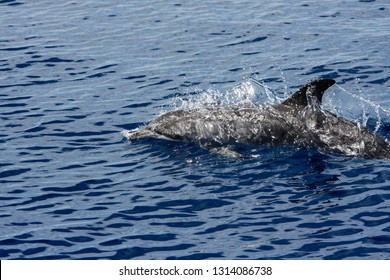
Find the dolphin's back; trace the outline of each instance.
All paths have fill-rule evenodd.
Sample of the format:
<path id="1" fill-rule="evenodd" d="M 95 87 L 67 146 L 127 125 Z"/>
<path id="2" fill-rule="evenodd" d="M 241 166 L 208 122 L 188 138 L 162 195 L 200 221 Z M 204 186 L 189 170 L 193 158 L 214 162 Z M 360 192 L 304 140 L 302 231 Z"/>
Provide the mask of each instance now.
<path id="1" fill-rule="evenodd" d="M 204 146 L 211 145 L 243 144 L 250 145 L 273 144 L 279 144 L 291 142 L 294 138 L 292 125 L 286 122 L 286 118 L 282 116 L 272 108 L 267 106 L 245 108 L 231 107 L 207 108 L 188 110 L 179 110 L 167 113 L 159 117 L 147 126 L 145 129 L 166 137 L 177 140 L 184 140 L 198 143 Z"/>
<path id="2" fill-rule="evenodd" d="M 307 107 L 301 118 L 302 134 L 306 134 L 304 136 L 306 143 L 313 143 L 317 146 L 329 150 L 338 151 L 348 155 L 358 155 L 370 158 L 377 158 L 390 159 L 390 143 L 383 137 L 377 134 L 365 127 L 327 111 L 320 109 L 313 110 L 309 107 Z"/>

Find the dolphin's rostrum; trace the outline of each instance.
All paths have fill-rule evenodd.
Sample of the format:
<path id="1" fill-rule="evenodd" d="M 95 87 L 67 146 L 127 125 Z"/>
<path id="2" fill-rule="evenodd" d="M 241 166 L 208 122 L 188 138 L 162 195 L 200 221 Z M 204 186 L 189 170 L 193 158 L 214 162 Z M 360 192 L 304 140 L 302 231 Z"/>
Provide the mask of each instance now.
<path id="1" fill-rule="evenodd" d="M 234 146 L 241 145 L 255 146 L 260 145 L 297 145 L 316 146 L 324 150 L 335 151 L 350 155 L 359 155 L 367 158 L 390 159 L 390 145 L 385 138 L 360 125 L 338 116 L 321 108 L 322 98 L 325 91 L 336 82 L 332 79 L 318 79 L 303 86 L 280 104 L 274 105 L 254 105 L 242 107 L 238 105 L 222 106 L 214 106 L 196 109 L 174 111 L 163 114 L 142 129 L 124 132 L 124 136 L 129 139 L 133 139 L 149 137 L 193 142 L 205 148 L 212 149 L 234 150 Z M 227 155 L 236 156 L 240 155 L 232 151 Z"/>

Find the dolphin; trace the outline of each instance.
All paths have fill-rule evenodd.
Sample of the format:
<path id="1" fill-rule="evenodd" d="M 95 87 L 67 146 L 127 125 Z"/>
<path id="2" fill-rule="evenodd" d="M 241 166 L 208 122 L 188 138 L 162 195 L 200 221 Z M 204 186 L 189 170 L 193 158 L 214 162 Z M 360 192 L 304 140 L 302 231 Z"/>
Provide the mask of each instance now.
<path id="1" fill-rule="evenodd" d="M 322 150 L 336 152 L 348 155 L 380 159 L 390 159 L 390 144 L 386 139 L 361 125 L 334 114 L 321 108 L 322 98 L 325 91 L 336 82 L 332 79 L 317 79 L 306 84 L 281 103 L 274 105 L 247 105 L 243 106 L 237 105 L 213 106 L 202 108 L 185 110 L 181 109 L 166 113 L 158 117 L 143 128 L 130 131 L 124 131 L 123 135 L 130 140 L 149 137 L 162 139 L 187 141 L 195 143 L 202 147 L 226 156 L 241 157 L 239 153 L 234 151 L 234 147 L 245 146 L 256 146 L 263 145 L 274 146 L 278 145 L 301 146 L 314 146 Z"/>

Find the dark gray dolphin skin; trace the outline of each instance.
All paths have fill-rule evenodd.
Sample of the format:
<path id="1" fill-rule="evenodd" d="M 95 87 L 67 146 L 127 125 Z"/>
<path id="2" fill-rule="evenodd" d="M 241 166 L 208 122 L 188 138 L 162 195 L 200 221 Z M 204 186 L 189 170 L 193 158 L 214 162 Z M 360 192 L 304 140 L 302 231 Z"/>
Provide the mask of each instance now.
<path id="1" fill-rule="evenodd" d="M 325 91 L 336 82 L 331 79 L 319 79 L 306 84 L 280 104 L 274 105 L 256 105 L 241 107 L 237 105 L 200 108 L 201 109 L 177 110 L 163 114 L 142 129 L 122 132 L 127 139 L 135 139 L 149 137 L 173 140 L 180 140 L 193 142 L 205 148 L 215 151 L 225 151 L 220 153 L 229 156 L 241 156 L 234 151 L 234 147 L 240 145 L 256 146 L 261 145 L 286 145 L 315 146 L 323 150 L 339 152 L 347 155 L 360 156 L 368 158 L 390 159 L 390 145 L 387 140 L 359 124 L 338 116 L 321 108 L 322 97 Z"/>

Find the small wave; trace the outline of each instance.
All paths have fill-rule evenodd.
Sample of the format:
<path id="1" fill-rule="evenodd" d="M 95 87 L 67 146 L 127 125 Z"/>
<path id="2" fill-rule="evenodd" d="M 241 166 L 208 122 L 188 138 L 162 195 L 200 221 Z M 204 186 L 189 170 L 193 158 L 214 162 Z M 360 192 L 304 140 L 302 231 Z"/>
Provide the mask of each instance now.
<path id="1" fill-rule="evenodd" d="M 1 0 L 0 3 L 0 5 L 15 6 L 21 5 L 25 3 L 19 2 L 18 2 L 15 0 Z"/>

